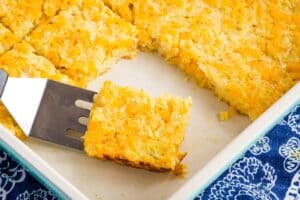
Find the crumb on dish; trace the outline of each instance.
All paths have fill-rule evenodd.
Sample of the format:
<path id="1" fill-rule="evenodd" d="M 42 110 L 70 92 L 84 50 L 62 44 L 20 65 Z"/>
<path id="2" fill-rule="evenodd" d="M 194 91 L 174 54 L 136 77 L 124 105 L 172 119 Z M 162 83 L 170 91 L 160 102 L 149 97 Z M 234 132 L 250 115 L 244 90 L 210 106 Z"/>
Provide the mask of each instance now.
<path id="1" fill-rule="evenodd" d="M 228 110 L 219 112 L 218 116 L 220 121 L 225 121 L 229 119 L 233 116 L 237 114 L 236 110 L 232 107 L 231 106 Z"/>

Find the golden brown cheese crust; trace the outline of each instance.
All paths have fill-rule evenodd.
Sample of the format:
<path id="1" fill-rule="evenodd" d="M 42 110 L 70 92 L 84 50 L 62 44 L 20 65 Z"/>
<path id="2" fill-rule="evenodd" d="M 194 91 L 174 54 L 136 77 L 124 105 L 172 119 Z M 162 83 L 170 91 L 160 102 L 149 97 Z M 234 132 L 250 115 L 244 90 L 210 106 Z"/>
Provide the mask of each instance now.
<path id="1" fill-rule="evenodd" d="M 21 39 L 31 31 L 36 25 L 39 21 L 43 15 L 42 7 L 43 5 L 43 0 L 1 0 L 0 7 L 0 16 L 1 14 L 1 6 L 4 11 L 4 13 L 2 10 L 2 16 L 0 20 L 1 22 L 11 30 L 18 39 Z"/>
<path id="2" fill-rule="evenodd" d="M 42 56 L 37 55 L 35 50 L 29 43 L 25 42 L 21 42 L 14 45 L 13 49 L 9 50 L 0 57 L 0 68 L 5 70 L 10 76 L 15 77 L 30 77 L 47 78 L 59 81 L 64 83 L 73 85 L 77 85 L 77 83 L 73 81 L 67 76 L 59 72 L 53 64 L 49 60 Z"/>
<path id="3" fill-rule="evenodd" d="M 131 24 L 123 20 L 110 11 L 101 1 L 94 0 L 86 1 L 80 5 L 72 6 L 67 9 L 62 11 L 47 24 L 43 24 L 36 28 L 27 39 L 36 49 L 39 54 L 44 56 L 50 60 L 60 71 L 66 74 L 77 82 L 81 82 L 83 87 L 88 82 L 109 69 L 111 63 L 123 57 L 132 57 L 135 53 L 137 41 L 136 40 L 136 30 Z"/>
<path id="4" fill-rule="evenodd" d="M 136 25 L 139 31 L 139 45 L 150 50 L 156 50 L 168 60 L 176 64 L 191 76 L 195 78 L 201 86 L 212 88 L 219 97 L 241 112 L 248 115 L 252 119 L 256 118 L 292 86 L 293 82 L 285 68 L 295 62 L 299 67 L 300 59 L 300 48 L 299 17 L 300 3 L 296 0 L 291 1 L 281 0 L 272 1 L 248 0 L 237 1 L 233 0 L 180 0 L 172 1 L 150 0 L 104 0 L 104 2 L 125 19 Z"/>
<path id="5" fill-rule="evenodd" d="M 84 146 L 86 153 L 90 156 L 102 159 L 114 160 L 115 162 L 154 171 L 177 171 L 179 173 L 178 169 L 183 169 L 180 163 L 186 154 L 180 151 L 179 148 L 184 138 L 185 129 L 188 122 L 189 114 L 191 106 L 191 98 L 184 100 L 180 98 L 175 98 L 168 95 L 164 95 L 157 98 L 152 98 L 142 90 L 138 90 L 127 87 L 121 87 L 106 80 L 99 94 L 96 98 L 91 113 L 88 125 L 88 129 L 84 137 Z"/>
<path id="6" fill-rule="evenodd" d="M 60 11 L 65 10 L 72 6 L 77 5 L 81 5 L 84 0 L 44 0 L 43 7 L 43 11 L 44 15 L 48 18 L 51 18 L 57 15 Z"/>
<path id="7" fill-rule="evenodd" d="M 290 63 L 287 67 L 287 69 L 289 72 L 292 78 L 296 81 L 300 81 L 300 62 L 293 62 L 295 63 Z"/>

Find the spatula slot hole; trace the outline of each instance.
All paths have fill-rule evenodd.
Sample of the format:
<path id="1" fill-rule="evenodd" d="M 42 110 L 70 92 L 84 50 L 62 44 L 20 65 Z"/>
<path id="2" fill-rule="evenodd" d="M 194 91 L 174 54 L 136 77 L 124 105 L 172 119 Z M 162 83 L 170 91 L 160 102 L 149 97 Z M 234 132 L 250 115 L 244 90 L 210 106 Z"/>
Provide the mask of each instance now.
<path id="1" fill-rule="evenodd" d="M 79 99 L 75 101 L 75 104 L 77 107 L 89 110 L 92 108 L 92 103 L 90 102 Z"/>
<path id="2" fill-rule="evenodd" d="M 78 119 L 78 123 L 79 123 L 86 126 L 88 122 L 88 118 L 86 117 L 81 117 Z"/>
<path id="3" fill-rule="evenodd" d="M 84 140 L 82 139 L 83 133 L 81 133 L 72 129 L 68 129 L 65 131 L 65 135 L 74 139 L 76 139 L 80 141 Z"/>

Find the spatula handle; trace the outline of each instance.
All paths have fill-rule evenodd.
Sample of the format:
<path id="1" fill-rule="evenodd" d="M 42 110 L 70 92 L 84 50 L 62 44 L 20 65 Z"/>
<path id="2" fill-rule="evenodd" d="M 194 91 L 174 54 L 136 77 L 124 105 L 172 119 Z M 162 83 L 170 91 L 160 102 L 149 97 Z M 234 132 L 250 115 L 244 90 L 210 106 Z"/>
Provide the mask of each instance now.
<path id="1" fill-rule="evenodd" d="M 8 75 L 6 71 L 0 69 L 0 98 L 1 98 L 4 91 L 4 89 L 6 85 L 8 79 Z"/>

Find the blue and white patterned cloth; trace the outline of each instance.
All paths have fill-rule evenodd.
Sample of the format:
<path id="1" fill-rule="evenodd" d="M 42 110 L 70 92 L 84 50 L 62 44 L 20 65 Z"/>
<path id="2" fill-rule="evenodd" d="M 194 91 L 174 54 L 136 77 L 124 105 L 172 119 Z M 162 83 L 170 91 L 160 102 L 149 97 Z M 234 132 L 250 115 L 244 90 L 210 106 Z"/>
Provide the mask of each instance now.
<path id="1" fill-rule="evenodd" d="M 298 105 L 281 121 L 247 150 L 245 154 L 235 162 L 220 176 L 200 194 L 194 200 L 284 200 L 300 200 L 300 105 Z"/>
<path id="2" fill-rule="evenodd" d="M 9 156 L 0 146 L 0 200 L 53 200 L 57 198 L 48 190 L 41 184 L 29 173 Z"/>

